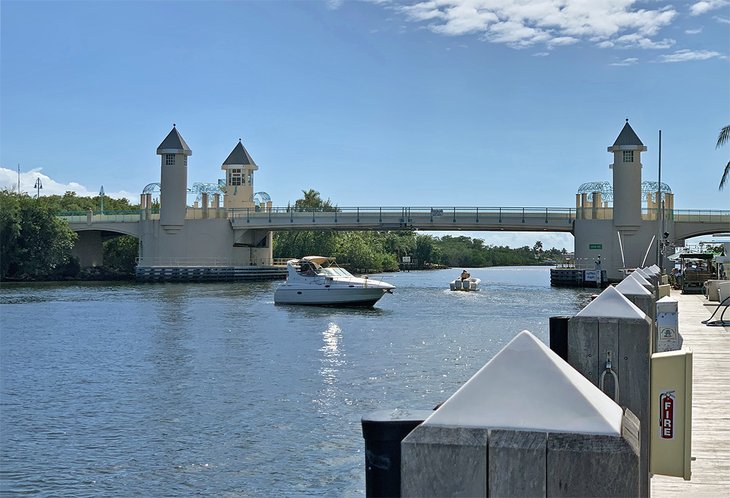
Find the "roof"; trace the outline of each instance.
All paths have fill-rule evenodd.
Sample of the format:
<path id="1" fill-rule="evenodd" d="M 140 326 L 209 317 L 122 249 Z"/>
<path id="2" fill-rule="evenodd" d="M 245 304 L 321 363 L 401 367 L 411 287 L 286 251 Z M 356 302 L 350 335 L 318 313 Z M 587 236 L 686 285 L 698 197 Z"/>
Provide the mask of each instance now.
<path id="1" fill-rule="evenodd" d="M 618 137 L 613 145 L 614 147 L 627 146 L 642 146 L 644 145 L 629 124 L 627 119 L 626 122 Z"/>
<path id="2" fill-rule="evenodd" d="M 193 153 L 173 124 L 173 128 L 157 149 L 157 154 L 170 153 L 183 153 L 188 156 Z"/>
<path id="3" fill-rule="evenodd" d="M 240 138 L 238 143 L 223 163 L 223 166 L 232 165 L 251 166 L 255 167 L 252 169 L 259 169 L 250 155 L 242 144 Z"/>

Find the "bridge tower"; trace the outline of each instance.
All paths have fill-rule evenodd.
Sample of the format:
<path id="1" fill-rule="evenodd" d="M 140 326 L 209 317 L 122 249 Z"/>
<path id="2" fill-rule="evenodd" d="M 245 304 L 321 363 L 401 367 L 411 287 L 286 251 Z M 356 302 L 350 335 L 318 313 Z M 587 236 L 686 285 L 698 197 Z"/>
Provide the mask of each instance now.
<path id="1" fill-rule="evenodd" d="M 184 225 L 187 206 L 186 202 L 187 190 L 187 158 L 193 153 L 173 124 L 173 128 L 157 149 L 156 153 L 161 156 L 160 207 L 160 224 L 166 233 L 174 233 L 180 230 Z"/>
<path id="2" fill-rule="evenodd" d="M 255 204 L 253 200 L 253 185 L 254 171 L 258 170 L 258 167 L 239 139 L 238 143 L 223 163 L 221 169 L 226 172 L 226 179 L 224 203 L 224 209 L 254 208 Z"/>
<path id="3" fill-rule="evenodd" d="M 611 166 L 613 170 L 613 217 L 615 227 L 621 231 L 634 231 L 639 229 L 642 220 L 641 211 L 641 173 L 642 165 L 640 159 L 640 154 L 647 149 L 636 134 L 629 124 L 627 119 L 625 124 L 614 144 L 607 148 L 608 152 L 613 152 L 614 160 Z"/>

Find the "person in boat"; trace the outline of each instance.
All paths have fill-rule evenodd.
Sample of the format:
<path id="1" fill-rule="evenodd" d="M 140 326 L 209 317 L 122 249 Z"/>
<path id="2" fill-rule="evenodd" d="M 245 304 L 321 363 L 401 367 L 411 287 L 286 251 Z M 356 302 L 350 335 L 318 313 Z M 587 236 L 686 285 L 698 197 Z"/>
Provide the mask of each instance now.
<path id="1" fill-rule="evenodd" d="M 301 262 L 300 269 L 300 270 L 303 275 L 312 276 L 316 275 L 316 273 L 313 264 L 307 261 Z"/>
<path id="2" fill-rule="evenodd" d="M 462 281 L 464 280 L 468 280 L 470 277 L 470 273 L 465 270 L 463 270 L 460 277 Z"/>

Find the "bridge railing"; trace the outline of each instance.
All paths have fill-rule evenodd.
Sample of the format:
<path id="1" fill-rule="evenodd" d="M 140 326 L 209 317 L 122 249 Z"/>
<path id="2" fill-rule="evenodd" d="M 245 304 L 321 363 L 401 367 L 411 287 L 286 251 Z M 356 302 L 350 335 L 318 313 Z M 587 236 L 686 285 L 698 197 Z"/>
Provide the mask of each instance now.
<path id="1" fill-rule="evenodd" d="M 451 220 L 453 222 L 479 222 L 485 220 L 500 222 L 504 220 L 543 220 L 547 223 L 556 221 L 569 223 L 575 220 L 576 210 L 572 208 L 497 207 L 405 207 L 383 206 L 385 207 L 337 207 L 332 209 L 310 208 L 272 207 L 267 209 L 249 208 L 227 210 L 229 219 L 243 221 L 260 220 L 267 217 L 269 222 L 280 221 L 287 218 L 291 221 L 298 220 L 337 222 L 344 219 L 357 222 L 364 220 L 381 222 L 395 218 L 401 218 L 404 222 L 411 221 L 442 222 Z"/>
<path id="2" fill-rule="evenodd" d="M 288 206 L 284 207 L 234 209 L 214 208 L 207 209 L 188 207 L 186 213 L 186 219 L 203 219 L 226 218 L 233 220 L 281 221 L 283 219 L 337 222 L 344 218 L 357 221 L 364 219 L 381 221 L 385 218 L 392 220 L 394 216 L 405 220 L 433 223 L 447 221 L 469 223 L 515 221 L 535 221 L 541 219 L 550 224 L 563 222 L 570 223 L 576 219 L 613 219 L 613 211 L 612 207 L 584 208 L 527 207 L 404 207 L 400 206 L 370 207 L 337 207 L 330 210 L 316 209 L 299 209 Z M 89 211 L 63 212 L 58 215 L 70 223 L 128 222 L 159 219 L 159 209 L 144 210 L 108 211 L 102 214 Z M 670 209 L 665 211 L 665 218 L 679 222 L 730 223 L 730 210 L 684 210 Z M 660 210 L 643 208 L 642 220 L 657 220 Z"/>

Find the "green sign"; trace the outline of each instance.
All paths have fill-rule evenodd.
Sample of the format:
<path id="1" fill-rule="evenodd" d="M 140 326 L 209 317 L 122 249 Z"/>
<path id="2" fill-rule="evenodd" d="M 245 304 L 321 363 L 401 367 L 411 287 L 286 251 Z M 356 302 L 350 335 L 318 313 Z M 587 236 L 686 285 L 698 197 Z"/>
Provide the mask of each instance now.
<path id="1" fill-rule="evenodd" d="M 589 249 L 594 250 L 594 249 L 598 250 L 602 249 L 602 244 L 589 244 Z"/>

